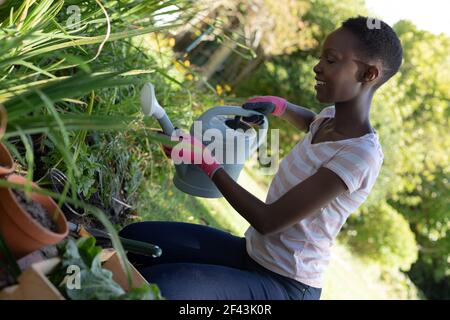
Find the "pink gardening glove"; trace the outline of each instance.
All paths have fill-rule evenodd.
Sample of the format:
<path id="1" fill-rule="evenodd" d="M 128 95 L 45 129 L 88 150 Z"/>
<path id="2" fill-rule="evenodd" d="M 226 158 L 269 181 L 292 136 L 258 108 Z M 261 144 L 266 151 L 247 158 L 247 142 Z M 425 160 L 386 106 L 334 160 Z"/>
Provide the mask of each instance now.
<path id="1" fill-rule="evenodd" d="M 287 105 L 286 99 L 280 97 L 274 96 L 258 96 L 247 100 L 242 107 L 245 109 L 254 110 L 262 113 L 266 115 L 271 114 L 275 116 L 280 116 L 285 112 Z"/>
<path id="2" fill-rule="evenodd" d="M 171 140 L 178 140 L 181 142 L 173 147 L 163 145 L 164 153 L 173 160 L 175 164 L 179 164 L 183 163 L 188 164 L 195 164 L 211 178 L 218 169 L 222 167 L 220 163 L 216 160 L 207 147 L 203 143 L 186 132 L 178 129 L 174 131 Z"/>

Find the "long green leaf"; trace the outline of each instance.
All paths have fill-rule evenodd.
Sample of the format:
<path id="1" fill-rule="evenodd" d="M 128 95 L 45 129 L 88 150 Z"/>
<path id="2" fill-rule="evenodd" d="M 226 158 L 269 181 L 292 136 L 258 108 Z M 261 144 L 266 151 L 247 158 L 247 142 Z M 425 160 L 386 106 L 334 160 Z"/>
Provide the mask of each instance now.
<path id="1" fill-rule="evenodd" d="M 101 43 L 104 39 L 104 36 L 97 36 L 93 37 L 90 37 L 86 39 L 77 39 L 73 41 L 64 42 L 56 45 L 48 46 L 22 54 L 2 60 L 0 60 L 0 68 L 9 65 L 15 64 L 17 61 L 24 60 L 43 54 L 50 52 L 72 47 L 84 45 L 89 45 Z M 151 26 L 129 31 L 122 32 L 111 34 L 107 41 L 110 42 L 133 37 L 144 34 L 167 30 L 172 28 L 181 26 L 181 24 L 171 24 L 173 25 L 155 26 Z"/>

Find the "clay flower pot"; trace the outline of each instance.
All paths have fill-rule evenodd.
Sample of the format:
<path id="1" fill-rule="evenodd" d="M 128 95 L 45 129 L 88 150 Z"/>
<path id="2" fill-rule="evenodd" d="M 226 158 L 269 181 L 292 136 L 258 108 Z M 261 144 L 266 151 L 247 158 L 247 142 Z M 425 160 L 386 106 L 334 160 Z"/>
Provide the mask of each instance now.
<path id="1" fill-rule="evenodd" d="M 0 186 L 0 231 L 3 235 L 8 246 L 17 259 L 39 249 L 44 246 L 56 244 L 65 238 L 68 234 L 68 226 L 67 221 L 64 215 L 53 199 L 48 196 L 37 193 L 31 193 L 31 199 L 36 202 L 40 203 L 51 215 L 57 214 L 55 222 L 58 230 L 54 232 L 44 227 L 22 208 L 11 189 Z M 23 185 L 28 180 L 18 175 L 10 175 L 7 179 L 9 182 Z M 32 183 L 33 187 L 39 187 L 34 183 Z"/>
<path id="2" fill-rule="evenodd" d="M 0 177 L 10 174 L 14 172 L 15 166 L 13 159 L 10 153 L 2 143 L 0 143 Z"/>

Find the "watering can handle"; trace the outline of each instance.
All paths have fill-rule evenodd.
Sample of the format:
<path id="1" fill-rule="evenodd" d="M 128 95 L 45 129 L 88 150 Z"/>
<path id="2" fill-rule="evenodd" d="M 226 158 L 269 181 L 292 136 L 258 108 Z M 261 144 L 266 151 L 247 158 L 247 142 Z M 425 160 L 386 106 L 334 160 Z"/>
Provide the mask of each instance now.
<path id="1" fill-rule="evenodd" d="M 252 110 L 244 109 L 238 106 L 218 106 L 220 107 L 215 107 L 208 110 L 197 119 L 203 123 L 209 123 L 213 117 L 221 115 L 232 115 L 245 117 L 249 117 L 253 115 L 263 115 L 263 121 L 260 125 L 260 127 L 262 134 L 256 139 L 254 144 L 250 148 L 252 151 L 258 147 L 264 140 L 267 134 L 268 128 L 268 120 L 266 116 L 259 112 Z"/>

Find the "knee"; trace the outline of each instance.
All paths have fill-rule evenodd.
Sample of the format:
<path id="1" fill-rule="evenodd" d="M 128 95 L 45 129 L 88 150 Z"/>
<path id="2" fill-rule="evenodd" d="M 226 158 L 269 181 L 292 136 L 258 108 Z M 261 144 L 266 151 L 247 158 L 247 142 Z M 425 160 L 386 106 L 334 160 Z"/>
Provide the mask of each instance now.
<path id="1" fill-rule="evenodd" d="M 119 231 L 119 236 L 123 237 L 124 238 L 137 240 L 135 238 L 140 232 L 141 226 L 139 225 L 143 222 L 136 222 L 138 223 L 133 223 L 126 226 Z"/>
<path id="2" fill-rule="evenodd" d="M 176 264 L 163 264 L 147 267 L 140 270 L 141 273 L 148 282 L 156 284 L 164 298 L 170 300 L 188 300 L 211 299 L 218 299 L 216 292 L 217 288 L 213 279 L 207 274 L 209 272 L 203 272 L 203 266 L 195 266 L 187 264 L 174 263 Z"/>
<path id="3" fill-rule="evenodd" d="M 123 229 L 119 231 L 119 236 L 129 239 L 141 241 L 148 241 L 152 240 L 153 236 L 159 234 L 161 228 L 161 222 L 151 221 L 145 221 L 143 222 L 138 222 L 127 225 Z"/>
<path id="4" fill-rule="evenodd" d="M 182 300 L 186 299 L 189 295 L 188 290 L 192 289 L 186 287 L 186 282 L 181 280 L 176 268 L 171 265 L 164 265 L 157 265 L 145 268 L 140 270 L 142 275 L 149 283 L 156 284 L 160 291 L 162 297 L 169 300 Z"/>

